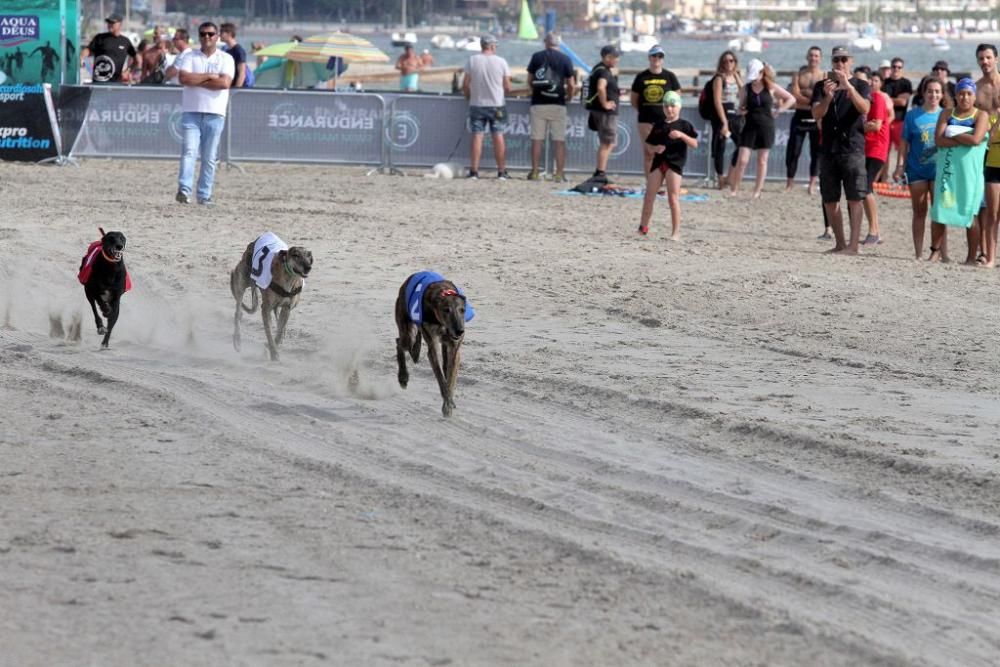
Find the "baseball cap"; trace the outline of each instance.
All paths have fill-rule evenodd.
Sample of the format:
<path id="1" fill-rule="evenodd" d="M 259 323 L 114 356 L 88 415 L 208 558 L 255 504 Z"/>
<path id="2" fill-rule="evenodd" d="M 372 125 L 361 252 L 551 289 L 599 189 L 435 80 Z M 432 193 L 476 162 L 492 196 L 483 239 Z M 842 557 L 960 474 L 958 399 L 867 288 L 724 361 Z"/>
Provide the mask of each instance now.
<path id="1" fill-rule="evenodd" d="M 123 19 L 120 15 L 112 14 L 105 19 L 105 22 L 109 24 L 117 23 L 121 23 Z"/>
<path id="2" fill-rule="evenodd" d="M 663 55 L 665 56 L 665 53 L 662 47 L 658 44 L 650 48 L 648 52 L 648 56 Z"/>
<path id="3" fill-rule="evenodd" d="M 891 61 L 887 59 L 883 59 L 879 64 L 878 68 L 880 69 L 887 68 L 891 68 Z"/>
<path id="4" fill-rule="evenodd" d="M 847 46 L 842 45 L 834 47 L 831 53 L 831 57 L 851 57 Z"/>
<path id="5" fill-rule="evenodd" d="M 551 33 L 546 34 L 544 40 L 545 45 L 553 47 L 559 46 L 561 42 L 561 39 L 559 35 L 553 32 L 549 32 Z"/>
<path id="6" fill-rule="evenodd" d="M 602 58 L 609 56 L 613 56 L 617 57 L 621 55 L 621 53 L 618 48 L 613 45 L 606 45 L 600 49 L 600 54 Z"/>
<path id="7" fill-rule="evenodd" d="M 747 66 L 746 80 L 749 82 L 755 81 L 762 76 L 764 68 L 764 63 L 758 59 L 752 59 Z"/>
<path id="8" fill-rule="evenodd" d="M 947 62 L 942 60 L 938 60 L 940 61 L 935 62 L 932 68 L 932 72 L 934 70 L 942 69 L 950 73 L 950 69 Z"/>
<path id="9" fill-rule="evenodd" d="M 494 35 L 490 34 L 485 34 L 481 36 L 480 42 L 482 49 L 490 45 L 497 44 L 497 39 Z"/>

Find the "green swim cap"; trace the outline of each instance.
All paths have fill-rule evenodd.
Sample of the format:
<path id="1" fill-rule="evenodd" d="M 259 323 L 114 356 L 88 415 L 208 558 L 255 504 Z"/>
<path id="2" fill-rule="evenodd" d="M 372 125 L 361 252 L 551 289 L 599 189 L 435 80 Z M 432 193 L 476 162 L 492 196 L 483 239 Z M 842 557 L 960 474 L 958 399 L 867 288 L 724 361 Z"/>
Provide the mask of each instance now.
<path id="1" fill-rule="evenodd" d="M 665 106 L 682 106 L 681 96 L 678 92 L 674 91 L 668 91 L 664 96 L 663 101 Z"/>

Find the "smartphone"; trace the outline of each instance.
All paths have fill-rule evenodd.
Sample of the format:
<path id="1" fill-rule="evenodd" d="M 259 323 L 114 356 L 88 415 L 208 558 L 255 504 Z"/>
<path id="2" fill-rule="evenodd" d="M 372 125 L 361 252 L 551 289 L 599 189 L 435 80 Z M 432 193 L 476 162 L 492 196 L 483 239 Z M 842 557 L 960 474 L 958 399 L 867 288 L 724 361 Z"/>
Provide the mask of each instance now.
<path id="1" fill-rule="evenodd" d="M 832 71 L 827 72 L 827 79 L 834 82 L 838 81 L 835 71 L 831 70 Z"/>

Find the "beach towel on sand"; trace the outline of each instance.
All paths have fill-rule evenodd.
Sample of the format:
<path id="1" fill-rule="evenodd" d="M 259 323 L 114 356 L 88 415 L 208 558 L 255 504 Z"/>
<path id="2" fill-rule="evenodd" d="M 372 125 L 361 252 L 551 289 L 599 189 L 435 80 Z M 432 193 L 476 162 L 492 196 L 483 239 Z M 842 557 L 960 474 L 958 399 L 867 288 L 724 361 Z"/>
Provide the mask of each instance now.
<path id="1" fill-rule="evenodd" d="M 931 212 L 932 221 L 942 224 L 967 228 L 972 225 L 972 218 L 979 211 L 984 191 L 983 162 L 988 145 L 985 141 L 975 146 L 960 146 L 938 149 L 936 155 L 936 178 L 934 184 L 934 200 Z"/>
<path id="2" fill-rule="evenodd" d="M 435 272 L 425 271 L 413 275 L 407 284 L 404 296 L 409 316 L 412 322 L 418 324 L 422 323 L 422 298 L 427 288 L 432 284 L 446 280 L 444 276 Z M 471 304 L 466 300 L 465 322 L 472 320 L 475 314 Z M 464 297 L 464 292 L 460 287 L 456 286 L 457 293 Z"/>

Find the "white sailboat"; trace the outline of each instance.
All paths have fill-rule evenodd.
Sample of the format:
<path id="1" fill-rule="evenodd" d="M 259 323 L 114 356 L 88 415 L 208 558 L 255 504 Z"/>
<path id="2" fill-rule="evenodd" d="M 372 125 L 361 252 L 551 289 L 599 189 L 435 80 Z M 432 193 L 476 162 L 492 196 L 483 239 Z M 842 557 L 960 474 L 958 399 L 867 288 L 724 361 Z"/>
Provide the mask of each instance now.
<path id="1" fill-rule="evenodd" d="M 882 49 L 882 41 L 878 36 L 878 28 L 870 22 L 870 8 L 871 2 L 868 0 L 865 6 L 865 23 L 861 28 L 859 36 L 851 41 L 851 47 L 857 51 L 863 51 L 880 52 Z"/>

